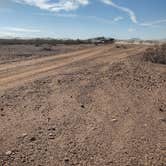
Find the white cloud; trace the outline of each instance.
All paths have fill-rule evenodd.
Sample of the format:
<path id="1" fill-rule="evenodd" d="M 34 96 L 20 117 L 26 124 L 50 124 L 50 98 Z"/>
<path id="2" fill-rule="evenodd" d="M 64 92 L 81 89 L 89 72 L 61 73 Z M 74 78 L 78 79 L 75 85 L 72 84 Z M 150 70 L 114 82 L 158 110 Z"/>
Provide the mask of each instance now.
<path id="1" fill-rule="evenodd" d="M 117 3 L 112 2 L 112 0 L 100 0 L 106 4 L 116 8 L 122 11 L 127 13 L 129 16 L 132 22 L 138 25 L 143 26 L 151 27 L 154 26 L 161 24 L 166 23 L 166 19 L 154 21 L 152 22 L 146 22 L 142 23 L 138 22 L 136 15 L 134 11 L 126 7 L 121 6 L 116 4 Z M 118 21 L 122 19 L 124 18 L 122 18 L 118 17 L 114 19 L 114 21 Z M 131 28 L 128 29 L 129 32 L 133 32 L 133 29 Z"/>
<path id="2" fill-rule="evenodd" d="M 79 16 L 67 13 L 68 14 L 59 13 L 57 12 L 64 11 L 70 11 L 75 10 L 82 6 L 85 6 L 89 4 L 91 0 L 12 0 L 15 2 L 28 5 L 37 7 L 43 10 L 46 10 L 52 12 L 56 12 L 55 15 L 55 16 L 64 17 L 72 17 L 70 18 L 78 17 L 79 19 Z M 132 22 L 137 25 L 142 26 L 148 27 L 160 24 L 166 23 L 166 19 L 150 22 L 145 23 L 147 22 L 142 23 L 138 22 L 135 12 L 127 7 L 121 6 L 115 3 L 111 0 L 99 0 L 102 2 L 115 8 L 128 14 L 129 17 Z M 91 18 L 93 17 L 94 20 L 100 21 L 104 23 L 110 23 L 119 21 L 123 19 L 123 17 L 117 17 L 112 21 L 102 18 L 98 18 L 93 16 L 87 16 L 87 18 Z M 45 15 L 44 13 L 43 15 Z"/>
<path id="3" fill-rule="evenodd" d="M 84 6 L 89 4 L 89 0 L 59 0 L 58 2 L 54 2 L 49 0 L 14 0 L 15 2 L 20 3 L 26 4 L 37 7 L 41 9 L 50 11 L 55 12 L 63 11 L 63 10 L 65 11 L 69 11 L 74 10 L 80 7 L 80 6 Z"/>
<path id="4" fill-rule="evenodd" d="M 164 20 L 159 20 L 151 22 L 143 23 L 139 24 L 142 26 L 152 26 L 161 24 L 166 23 L 166 19 L 162 19 Z"/>
<path id="5" fill-rule="evenodd" d="M 0 37 L 6 37 L 4 38 L 9 37 L 15 37 L 17 34 L 13 32 L 3 31 L 0 32 Z"/>
<path id="6" fill-rule="evenodd" d="M 132 33 L 133 32 L 137 30 L 133 28 L 130 28 L 129 27 L 128 32 Z"/>
<path id="7" fill-rule="evenodd" d="M 64 13 L 36 13 L 36 15 L 46 16 L 57 17 L 71 18 L 76 19 L 74 18 L 78 19 L 82 19 L 87 20 L 87 19 L 95 21 L 106 24 L 112 24 L 113 22 L 121 20 L 121 18 L 117 17 L 113 19 L 113 20 L 100 17 L 97 17 L 93 15 L 83 16 L 85 15 L 79 15 L 67 13 L 68 14 Z"/>
<path id="8" fill-rule="evenodd" d="M 134 12 L 134 11 L 131 10 L 131 9 L 121 6 L 118 5 L 113 2 L 111 1 L 113 0 L 100 0 L 106 4 L 111 5 L 111 6 L 116 8 L 122 11 L 127 13 L 128 14 L 130 18 L 133 23 L 137 23 L 137 18 Z"/>
<path id="9" fill-rule="evenodd" d="M 37 33 L 41 31 L 37 29 L 20 28 L 16 27 L 3 27 L 0 29 L 2 29 L 10 33 L 18 32 L 29 33 Z"/>
<path id="10" fill-rule="evenodd" d="M 76 18 L 79 16 L 75 14 L 66 13 L 68 14 L 64 13 L 35 13 L 35 15 L 45 16 L 58 17 L 72 18 Z"/>
<path id="11" fill-rule="evenodd" d="M 116 17 L 112 20 L 115 22 L 117 22 L 124 19 L 123 17 L 119 16 L 117 17 Z"/>
<path id="12" fill-rule="evenodd" d="M 3 38 L 7 38 L 20 37 L 24 37 L 28 38 L 40 36 L 42 34 L 39 32 L 42 32 L 38 29 L 27 28 L 13 27 L 0 27 L 0 37 Z"/>

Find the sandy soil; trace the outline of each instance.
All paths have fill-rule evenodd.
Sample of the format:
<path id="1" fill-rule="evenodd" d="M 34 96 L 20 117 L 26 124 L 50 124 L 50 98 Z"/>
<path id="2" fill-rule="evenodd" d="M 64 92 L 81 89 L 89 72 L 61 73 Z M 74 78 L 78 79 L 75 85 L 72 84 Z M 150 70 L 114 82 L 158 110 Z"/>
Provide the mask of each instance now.
<path id="1" fill-rule="evenodd" d="M 142 53 L 148 46 L 139 45 L 127 46 L 124 48 L 118 48 L 114 45 L 107 45 L 90 48 L 56 56 L 50 56 L 21 61 L 0 64 L 0 165 L 7 166 L 69 166 L 137 166 L 164 166 L 166 162 L 166 97 L 166 66 L 143 61 L 142 58 Z"/>
<path id="2" fill-rule="evenodd" d="M 37 58 L 49 56 L 53 55 L 58 55 L 64 53 L 72 52 L 76 50 L 79 50 L 90 47 L 92 47 L 95 45 L 87 45 L 89 44 L 81 45 L 65 45 L 61 44 L 57 45 L 51 45 L 45 44 L 37 45 L 29 44 L 23 45 L 25 44 L 19 45 L 20 44 L 15 44 L 13 45 L 0 45 L 0 64 L 13 62 L 14 61 L 21 61 Z"/>

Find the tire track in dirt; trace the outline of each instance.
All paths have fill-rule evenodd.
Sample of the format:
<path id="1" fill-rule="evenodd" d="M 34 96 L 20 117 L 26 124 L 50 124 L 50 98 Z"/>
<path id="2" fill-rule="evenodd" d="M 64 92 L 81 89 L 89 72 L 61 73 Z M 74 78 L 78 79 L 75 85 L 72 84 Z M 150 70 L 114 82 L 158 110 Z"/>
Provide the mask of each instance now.
<path id="1" fill-rule="evenodd" d="M 4 71 L 5 70 L 9 70 L 15 68 L 26 66 L 32 66 L 30 65 L 40 64 L 51 61 L 56 60 L 61 60 L 65 58 L 68 58 L 84 54 L 91 52 L 92 52 L 92 51 L 97 49 L 95 46 L 94 48 L 90 48 L 82 50 L 72 52 L 58 55 L 45 57 L 35 59 L 25 60 L 27 61 L 16 62 L 12 62 L 9 64 L 4 64 L 0 65 L 0 73 Z"/>
<path id="2" fill-rule="evenodd" d="M 26 72 L 30 70 L 30 69 L 32 70 L 36 70 L 41 66 L 43 67 L 41 68 L 47 67 L 49 63 L 49 65 L 54 65 L 60 61 L 61 61 L 73 58 L 79 55 L 80 56 L 86 54 L 88 54 L 92 52 L 92 49 L 90 52 L 89 50 L 87 51 L 82 53 L 78 53 L 70 56 L 62 57 L 64 56 L 57 58 L 56 56 L 53 60 L 52 58 L 50 59 L 44 60 L 46 59 L 42 59 L 42 62 L 40 59 L 36 61 L 32 61 L 31 63 L 27 62 L 27 64 L 22 64 L 22 63 L 15 66 L 12 66 L 9 68 L 4 69 L 0 71 L 0 79 L 7 77 L 11 75 L 17 74 L 19 71 L 19 73 L 24 72 Z"/>
<path id="3" fill-rule="evenodd" d="M 100 48 L 100 47 L 86 51 L 74 53 L 73 54 L 62 55 L 61 58 L 57 58 L 60 60 L 58 61 L 53 62 L 49 59 L 54 59 L 51 57 L 46 59 L 49 60 L 44 62 L 46 63 L 40 63 L 43 62 L 43 59 L 42 60 L 42 61 L 39 59 L 39 63 L 34 60 L 34 63 L 32 60 L 31 63 L 27 62 L 27 63 L 27 65 L 22 65 L 22 64 L 18 65 L 20 67 L 13 67 L 16 65 L 11 66 L 12 71 L 6 70 L 8 69 L 3 66 L 4 70 L 8 73 L 5 75 L 4 76 L 3 71 L 0 75 L 0 89 L 6 89 L 10 83 L 10 87 L 11 87 L 15 86 L 16 82 L 18 83 L 23 82 L 28 80 L 32 80 L 36 75 L 39 75 L 58 68 L 63 66 L 80 60 L 85 58 L 99 54 L 103 52 L 103 49 L 109 50 L 111 48 L 107 46 L 108 47 L 104 47 Z M 25 64 L 26 64 L 24 61 L 23 64 Z M 29 64 L 31 64 L 32 62 L 32 65 Z M 44 59 L 45 60 L 45 57 Z"/>
<path id="4" fill-rule="evenodd" d="M 120 59 L 123 59 L 130 56 L 138 54 L 144 51 L 147 47 L 144 47 L 140 46 L 142 47 L 130 48 L 126 50 L 122 50 L 118 51 L 120 50 L 116 51 L 118 50 L 115 51 L 107 52 L 104 54 L 99 56 L 91 57 L 90 57 L 85 60 L 89 61 L 94 60 L 99 62 L 102 63 L 110 61 L 111 62 L 113 61 L 114 63 L 117 59 L 118 62 Z"/>
<path id="5" fill-rule="evenodd" d="M 58 58 L 53 57 L 43 58 L 41 61 L 40 59 L 36 61 L 36 60 L 29 62 L 24 62 L 18 65 L 20 67 L 14 67 L 16 66 L 12 64 L 10 67 L 10 71 L 6 68 L 3 66 L 4 71 L 8 73 L 5 76 L 4 72 L 0 73 L 0 89 L 6 89 L 10 87 L 14 87 L 23 83 L 34 80 L 35 79 L 43 76 L 47 76 L 48 72 L 54 71 L 55 74 L 55 69 L 57 69 L 66 65 L 83 60 L 92 60 L 96 58 L 100 58 L 100 57 L 104 59 L 105 56 L 110 56 L 110 52 L 108 51 L 113 48 L 110 46 L 101 46 L 103 47 L 99 47 L 92 49 L 90 49 L 71 54 L 63 55 Z M 135 52 L 135 51 L 140 48 L 135 49 L 137 48 L 131 49 L 131 48 L 124 51 L 115 50 L 112 55 L 114 58 L 110 61 L 114 61 L 113 62 L 117 59 L 125 57 L 130 56 L 131 53 Z M 81 53 L 80 54 L 80 55 L 77 54 Z"/>

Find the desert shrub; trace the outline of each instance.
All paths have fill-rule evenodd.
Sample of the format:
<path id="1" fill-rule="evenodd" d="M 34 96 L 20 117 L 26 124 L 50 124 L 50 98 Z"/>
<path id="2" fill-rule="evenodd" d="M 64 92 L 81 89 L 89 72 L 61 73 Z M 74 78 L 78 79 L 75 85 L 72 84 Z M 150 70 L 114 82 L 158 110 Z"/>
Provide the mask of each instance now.
<path id="1" fill-rule="evenodd" d="M 121 48 L 121 46 L 120 45 L 116 45 L 116 48 Z"/>
<path id="2" fill-rule="evenodd" d="M 127 46 L 126 45 L 122 45 L 123 49 L 127 49 Z"/>
<path id="3" fill-rule="evenodd" d="M 49 44 L 45 44 L 43 45 L 42 46 L 42 51 L 52 51 L 52 49 L 50 45 Z"/>
<path id="4" fill-rule="evenodd" d="M 31 57 L 33 55 L 29 53 L 24 53 L 22 54 L 18 54 L 15 56 L 22 57 Z"/>
<path id="5" fill-rule="evenodd" d="M 77 44 L 90 44 L 94 43 L 91 41 L 95 39 L 59 39 L 43 38 L 44 39 L 40 38 L 35 38 L 33 39 L 0 39 L 0 45 L 10 45 L 21 44 L 26 45 L 24 44 L 36 45 L 34 46 L 38 47 L 44 44 L 47 44 L 55 46 L 58 44 L 64 44 L 68 45 Z M 96 39 L 105 41 L 103 42 L 105 43 L 114 43 L 115 40 L 112 38 L 107 38 L 109 39 L 102 37 L 98 37 L 100 38 L 94 38 Z"/>
<path id="6" fill-rule="evenodd" d="M 117 48 L 127 49 L 127 46 L 122 44 L 123 45 L 116 45 L 116 49 Z"/>
<path id="7" fill-rule="evenodd" d="M 145 61 L 149 61 L 153 63 L 166 64 L 166 44 L 165 44 L 158 46 L 154 46 L 154 48 L 150 48 L 146 50 L 143 57 Z"/>

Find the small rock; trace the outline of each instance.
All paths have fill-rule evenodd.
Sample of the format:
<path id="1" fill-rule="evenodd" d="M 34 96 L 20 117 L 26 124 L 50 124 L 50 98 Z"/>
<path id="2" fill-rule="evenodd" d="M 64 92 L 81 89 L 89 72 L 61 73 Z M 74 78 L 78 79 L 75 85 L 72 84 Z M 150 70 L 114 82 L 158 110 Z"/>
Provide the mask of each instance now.
<path id="1" fill-rule="evenodd" d="M 143 136 L 139 139 L 144 140 L 145 140 L 145 137 Z"/>
<path id="2" fill-rule="evenodd" d="M 27 133 L 23 133 L 22 136 L 22 137 L 26 137 L 27 135 Z"/>
<path id="3" fill-rule="evenodd" d="M 85 108 L 85 107 L 82 103 L 81 108 Z"/>
<path id="4" fill-rule="evenodd" d="M 166 106 L 165 105 L 161 105 L 159 109 L 161 113 L 162 112 L 166 112 Z"/>
<path id="5" fill-rule="evenodd" d="M 130 108 L 128 106 L 125 110 L 125 112 L 129 112 Z"/>
<path id="6" fill-rule="evenodd" d="M 53 134 L 51 133 L 49 133 L 49 136 L 53 136 Z"/>
<path id="7" fill-rule="evenodd" d="M 161 121 L 166 123 L 166 118 L 163 118 L 159 120 L 161 120 Z"/>
<path id="8" fill-rule="evenodd" d="M 12 151 L 8 151 L 4 154 L 9 155 L 13 154 L 12 153 Z"/>
<path id="9" fill-rule="evenodd" d="M 44 132 L 41 130 L 39 130 L 38 133 L 41 134 Z"/>
<path id="10" fill-rule="evenodd" d="M 149 125 L 145 124 L 144 123 L 144 127 L 147 127 Z"/>
<path id="11" fill-rule="evenodd" d="M 49 133 L 49 139 L 55 139 L 54 134 L 53 133 Z"/>
<path id="12" fill-rule="evenodd" d="M 68 163 L 70 161 L 68 160 L 70 159 L 66 158 L 64 159 L 65 163 Z"/>
<path id="13" fill-rule="evenodd" d="M 113 122 L 117 122 L 117 119 L 113 118 L 115 119 L 110 120 Z"/>
<path id="14" fill-rule="evenodd" d="M 2 113 L 1 112 L 1 116 L 4 117 L 6 115 Z"/>
<path id="15" fill-rule="evenodd" d="M 30 140 L 31 142 L 36 141 L 36 138 L 35 137 L 31 137 Z"/>
<path id="16" fill-rule="evenodd" d="M 109 161 L 105 164 L 109 165 L 113 163 L 113 161 Z"/>
<path id="17" fill-rule="evenodd" d="M 51 131 L 55 131 L 56 129 L 56 127 L 49 127 L 48 130 Z"/>

